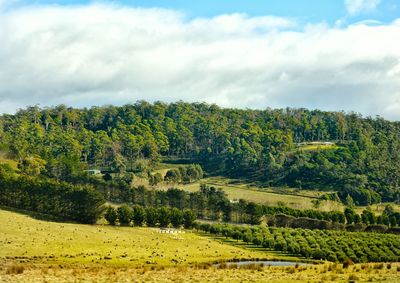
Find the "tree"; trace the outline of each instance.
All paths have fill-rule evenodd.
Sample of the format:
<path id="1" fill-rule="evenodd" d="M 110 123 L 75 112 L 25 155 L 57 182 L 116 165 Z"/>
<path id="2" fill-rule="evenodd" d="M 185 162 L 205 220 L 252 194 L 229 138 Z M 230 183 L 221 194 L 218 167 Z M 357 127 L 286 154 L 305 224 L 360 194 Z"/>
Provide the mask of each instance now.
<path id="1" fill-rule="evenodd" d="M 163 179 L 163 178 L 161 174 L 159 173 L 157 173 L 153 175 L 151 173 L 149 176 L 149 183 L 151 186 L 155 186 L 164 180 Z"/>
<path id="2" fill-rule="evenodd" d="M 377 219 L 376 218 L 375 214 L 371 211 L 369 207 L 363 211 L 361 215 L 362 222 L 366 224 L 376 224 Z"/>
<path id="3" fill-rule="evenodd" d="M 125 205 L 121 205 L 117 210 L 118 218 L 121 225 L 129 226 L 132 220 L 133 215 L 133 211 L 132 210 L 129 206 Z"/>
<path id="4" fill-rule="evenodd" d="M 361 218 L 359 214 L 355 214 L 354 217 L 354 223 L 356 224 L 361 223 L 362 219 L 361 221 Z"/>
<path id="5" fill-rule="evenodd" d="M 173 227 L 178 228 L 183 224 L 184 221 L 183 212 L 176 208 L 172 208 L 170 211 L 170 221 Z"/>
<path id="6" fill-rule="evenodd" d="M 167 207 L 163 207 L 159 209 L 158 210 L 157 215 L 158 213 L 158 218 L 160 226 L 161 227 L 167 227 L 170 223 L 171 218 L 170 217 L 170 211 Z"/>
<path id="7" fill-rule="evenodd" d="M 184 221 L 183 223 L 185 228 L 188 229 L 192 228 L 196 219 L 196 215 L 195 214 L 192 210 L 186 209 L 183 212 L 183 217 Z"/>
<path id="8" fill-rule="evenodd" d="M 355 214 L 356 214 L 354 210 L 352 208 L 348 207 L 346 207 L 344 212 L 347 224 L 351 224 L 355 222 Z"/>
<path id="9" fill-rule="evenodd" d="M 124 174 L 123 179 L 130 187 L 133 184 L 135 176 L 133 173 L 129 172 L 125 174 Z"/>
<path id="10" fill-rule="evenodd" d="M 24 174 L 32 176 L 37 176 L 41 174 L 41 172 L 44 172 L 46 167 L 46 161 L 36 155 L 37 156 L 31 156 L 23 158 L 18 164 L 18 167 Z"/>
<path id="11" fill-rule="evenodd" d="M 111 170 L 119 175 L 125 173 L 126 171 L 126 161 L 124 157 L 120 154 L 118 153 L 113 156 L 111 166 Z"/>
<path id="12" fill-rule="evenodd" d="M 165 176 L 164 179 L 166 182 L 177 183 L 181 180 L 181 174 L 179 170 L 177 169 L 171 169 L 167 171 Z"/>
<path id="13" fill-rule="evenodd" d="M 255 225 L 261 224 L 260 223 L 262 214 L 262 210 L 260 206 L 252 202 L 250 202 L 247 204 L 246 211 L 249 216 L 249 223 Z"/>
<path id="14" fill-rule="evenodd" d="M 112 179 L 112 177 L 110 173 L 107 173 L 103 175 L 103 179 L 106 181 L 111 181 Z"/>
<path id="15" fill-rule="evenodd" d="M 141 206 L 135 205 L 133 208 L 133 221 L 135 226 L 142 226 L 146 217 L 145 211 Z"/>
<path id="16" fill-rule="evenodd" d="M 253 239 L 253 235 L 251 231 L 249 230 L 248 230 L 242 234 L 242 240 L 247 243 L 251 243 Z"/>
<path id="17" fill-rule="evenodd" d="M 109 206 L 108 206 L 106 210 L 105 216 L 104 216 L 107 221 L 112 225 L 115 225 L 118 218 L 118 216 L 117 212 L 113 207 Z"/>
<path id="18" fill-rule="evenodd" d="M 149 207 L 145 209 L 145 213 L 146 225 L 149 227 L 155 227 L 158 221 L 158 213 L 157 209 L 156 209 L 152 207 Z"/>
<path id="19" fill-rule="evenodd" d="M 350 208 L 354 208 L 355 206 L 354 202 L 352 197 L 348 194 L 346 198 L 346 202 L 345 202 L 348 207 Z"/>

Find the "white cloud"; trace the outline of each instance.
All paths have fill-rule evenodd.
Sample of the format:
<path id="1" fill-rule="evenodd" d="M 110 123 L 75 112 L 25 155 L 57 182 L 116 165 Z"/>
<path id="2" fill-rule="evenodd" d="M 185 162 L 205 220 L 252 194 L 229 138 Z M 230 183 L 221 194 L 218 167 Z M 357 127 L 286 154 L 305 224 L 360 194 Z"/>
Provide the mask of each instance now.
<path id="1" fill-rule="evenodd" d="M 345 3 L 347 11 L 350 15 L 354 15 L 363 12 L 370 12 L 375 10 L 379 4 L 380 4 L 381 0 L 345 0 Z"/>
<path id="2" fill-rule="evenodd" d="M 392 119 L 400 119 L 400 48 L 398 40 L 400 36 L 400 19 L 388 25 L 366 25 L 362 23 L 344 28 L 333 28 L 326 25 L 309 25 L 302 30 L 290 19 L 274 17 L 251 17 L 239 14 L 225 15 L 209 19 L 203 18 L 187 20 L 183 14 L 174 11 L 155 9 L 139 9 L 102 5 L 68 7 L 50 7 L 38 6 L 0 13 L 0 111 L 9 112 L 26 105 L 54 105 L 62 103 L 75 106 L 84 106 L 128 103 L 141 99 L 171 101 L 205 101 L 231 107 L 263 108 L 268 107 L 304 107 L 331 110 L 353 110 L 372 115 L 379 114 Z"/>

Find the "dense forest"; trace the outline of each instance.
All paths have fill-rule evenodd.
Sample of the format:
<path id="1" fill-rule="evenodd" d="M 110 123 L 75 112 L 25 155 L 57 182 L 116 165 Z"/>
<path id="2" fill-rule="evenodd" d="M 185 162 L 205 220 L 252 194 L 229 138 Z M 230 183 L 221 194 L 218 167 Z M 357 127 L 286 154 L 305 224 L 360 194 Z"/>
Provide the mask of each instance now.
<path id="1" fill-rule="evenodd" d="M 356 204 L 364 205 L 384 201 L 399 201 L 400 194 L 400 123 L 387 121 L 381 118 L 364 117 L 354 113 L 312 111 L 304 109 L 280 109 L 252 110 L 226 109 L 203 103 L 187 103 L 181 102 L 168 104 L 160 102 L 150 103 L 140 101 L 132 105 L 96 107 L 81 109 L 70 108 L 63 105 L 51 108 L 29 107 L 12 115 L 5 114 L 0 117 L 0 143 L 2 151 L 8 152 L 14 159 L 19 161 L 19 170 L 29 175 L 42 175 L 64 181 L 75 179 L 86 169 L 96 168 L 116 173 L 148 170 L 162 159 L 178 159 L 201 164 L 207 173 L 257 180 L 266 186 L 280 186 L 337 191 L 339 196 L 344 201 L 349 194 Z M 335 147 L 313 150 L 303 150 L 298 144 L 313 141 L 328 141 L 334 143 Z"/>

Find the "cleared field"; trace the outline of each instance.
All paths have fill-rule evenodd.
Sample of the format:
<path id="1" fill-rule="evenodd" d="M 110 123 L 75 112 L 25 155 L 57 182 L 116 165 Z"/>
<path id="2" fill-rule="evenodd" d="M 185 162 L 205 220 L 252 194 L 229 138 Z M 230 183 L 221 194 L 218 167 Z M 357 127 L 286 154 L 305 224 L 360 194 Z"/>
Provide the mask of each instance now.
<path id="1" fill-rule="evenodd" d="M 248 187 L 241 185 L 226 185 L 217 183 L 212 179 L 204 179 L 200 182 L 220 188 L 227 194 L 229 199 L 234 200 L 242 199 L 266 205 L 275 206 L 282 204 L 297 209 L 316 209 L 313 201 L 316 197 L 287 194 L 271 192 L 271 189 L 264 189 L 252 187 Z M 343 205 L 337 202 L 329 201 L 321 201 L 318 210 L 325 211 L 337 210 L 341 211 L 345 208 Z M 171 187 L 176 187 L 191 192 L 199 191 L 200 183 L 196 183 L 185 185 L 178 184 L 176 185 L 163 185 L 156 187 L 159 189 L 165 190 Z"/>
<path id="2" fill-rule="evenodd" d="M 380 204 L 374 204 L 369 206 L 372 211 L 377 215 L 381 215 L 385 209 L 385 207 L 389 204 L 391 205 L 396 212 L 400 212 L 400 206 L 399 204 L 391 203 L 382 203 Z M 355 209 L 357 213 L 362 213 L 362 211 L 368 207 L 365 206 L 358 206 L 360 207 L 356 207 Z"/>
<path id="3" fill-rule="evenodd" d="M 34 219 L 29 216 L 0 209 L 0 259 L 13 261 L 15 260 L 27 263 L 36 263 L 103 264 L 136 266 L 146 264 L 160 264 L 164 266 L 208 262 L 238 258 L 265 258 L 267 253 L 243 249 L 191 233 L 169 234 L 162 234 L 155 228 L 112 227 L 107 225 L 83 225 L 79 224 L 50 222 Z"/>
<path id="4" fill-rule="evenodd" d="M 344 211 L 345 207 L 342 203 L 331 201 L 321 201 L 319 205 L 315 207 L 314 201 L 322 195 L 331 192 L 312 190 L 301 190 L 293 188 L 262 188 L 253 183 L 248 183 L 241 180 L 235 180 L 219 176 L 206 178 L 194 183 L 184 185 L 182 184 L 170 184 L 163 182 L 154 187 L 160 190 L 166 190 L 172 187 L 178 188 L 190 192 L 198 191 L 201 183 L 223 189 L 231 200 L 237 200 L 242 199 L 262 204 L 273 206 L 284 204 L 289 207 L 297 209 L 316 209 L 322 211 Z M 381 215 L 387 204 L 391 204 L 395 211 L 400 212 L 400 204 L 390 203 L 383 203 L 369 206 L 376 215 Z M 170 168 L 176 168 L 180 165 L 175 165 L 163 164 L 161 168 L 156 171 L 165 174 Z M 140 184 L 148 186 L 148 182 L 141 179 L 135 185 Z M 360 213 L 368 207 L 356 207 L 356 211 Z"/>
<path id="5" fill-rule="evenodd" d="M 317 145 L 306 145 L 298 147 L 297 150 L 310 151 L 322 150 L 333 149 L 337 149 L 340 147 L 336 145 L 332 145 L 328 144 L 328 145 L 323 144 L 319 144 Z"/>
<path id="6" fill-rule="evenodd" d="M 344 206 L 340 203 L 332 201 L 321 201 L 320 205 L 316 207 L 313 202 L 320 196 L 328 192 L 326 192 L 307 190 L 300 190 L 292 188 L 262 188 L 258 186 L 258 184 L 242 180 L 231 179 L 220 176 L 214 176 L 212 177 L 205 178 L 197 182 L 185 185 L 181 184 L 171 184 L 163 182 L 157 185 L 155 188 L 161 190 L 166 190 L 172 187 L 178 188 L 186 191 L 193 192 L 198 191 L 201 183 L 223 189 L 231 200 L 237 200 L 242 199 L 262 204 L 273 206 L 277 206 L 283 204 L 289 207 L 297 209 L 318 209 L 322 211 L 329 211 L 333 210 L 344 211 Z M 177 168 L 181 164 L 173 164 L 161 163 L 155 172 L 160 173 L 164 176 L 167 171 L 173 168 Z M 148 186 L 148 181 L 147 183 L 137 177 L 134 185 L 144 185 Z M 183 163 L 181 166 L 185 166 Z"/>

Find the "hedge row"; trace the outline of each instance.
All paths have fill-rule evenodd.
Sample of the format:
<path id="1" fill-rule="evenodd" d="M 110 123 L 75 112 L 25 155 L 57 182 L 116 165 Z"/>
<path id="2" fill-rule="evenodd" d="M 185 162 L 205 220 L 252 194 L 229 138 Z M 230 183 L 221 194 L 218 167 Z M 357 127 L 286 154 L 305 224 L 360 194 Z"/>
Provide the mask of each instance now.
<path id="1" fill-rule="evenodd" d="M 67 183 L 49 179 L 42 179 L 25 176 L 7 176 L 0 174 L 0 204 L 5 206 L 43 213 L 62 219 L 75 221 L 88 224 L 96 222 L 101 216 L 104 210 L 103 205 L 105 202 L 102 195 L 89 186 L 79 185 L 74 185 Z"/>
<path id="2" fill-rule="evenodd" d="M 159 208 L 150 207 L 144 208 L 140 206 L 136 205 L 132 208 L 127 205 L 122 205 L 116 209 L 110 206 L 106 209 L 105 218 L 111 225 L 121 224 L 119 225 L 129 226 L 132 224 L 139 227 L 145 225 L 149 227 L 167 227 L 172 226 L 176 228 L 183 226 L 186 228 L 192 228 L 193 225 L 196 218 L 195 214 L 190 210 L 186 209 L 182 211 L 176 208 L 163 207 Z"/>

